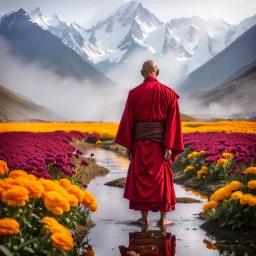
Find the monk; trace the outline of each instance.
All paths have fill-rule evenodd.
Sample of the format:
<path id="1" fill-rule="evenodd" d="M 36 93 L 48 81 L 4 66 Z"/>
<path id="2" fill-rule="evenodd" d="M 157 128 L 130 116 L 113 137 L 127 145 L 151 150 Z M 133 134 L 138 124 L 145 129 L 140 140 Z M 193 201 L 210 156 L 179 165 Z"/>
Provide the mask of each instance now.
<path id="1" fill-rule="evenodd" d="M 159 225 L 165 226 L 173 223 L 166 219 L 166 214 L 175 208 L 176 199 L 173 182 L 172 171 L 172 163 L 184 149 L 182 135 L 180 113 L 178 103 L 179 96 L 170 88 L 160 83 L 157 79 L 160 71 L 156 63 L 151 60 L 147 60 L 142 67 L 141 74 L 144 78 L 144 82 L 129 92 L 126 104 L 116 137 L 115 142 L 125 147 L 127 156 L 131 162 L 129 166 L 124 194 L 124 198 L 130 200 L 129 208 L 141 211 L 141 217 L 137 222 L 144 225 L 150 225 L 148 217 L 148 211 L 161 211 Z"/>

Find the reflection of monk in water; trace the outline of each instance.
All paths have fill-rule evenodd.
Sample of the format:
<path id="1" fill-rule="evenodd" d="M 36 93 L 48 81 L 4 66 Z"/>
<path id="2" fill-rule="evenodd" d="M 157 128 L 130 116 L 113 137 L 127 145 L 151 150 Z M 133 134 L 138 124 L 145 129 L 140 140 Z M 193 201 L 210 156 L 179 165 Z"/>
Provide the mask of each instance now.
<path id="1" fill-rule="evenodd" d="M 175 208 L 176 200 L 172 177 L 172 163 L 184 149 L 181 130 L 181 123 L 178 102 L 179 96 L 170 88 L 160 83 L 157 78 L 160 71 L 157 65 L 153 60 L 144 62 L 141 73 L 144 78 L 143 83 L 130 91 L 128 97 L 123 115 L 121 120 L 115 142 L 126 147 L 127 156 L 131 161 L 128 171 L 124 197 L 130 200 L 130 209 L 141 211 L 142 218 L 136 222 L 149 226 L 148 211 L 161 211 L 159 225 L 168 225 L 172 223 L 166 219 L 166 214 Z"/>
<path id="2" fill-rule="evenodd" d="M 175 255 L 176 245 L 176 237 L 171 235 L 171 233 L 166 233 L 166 231 L 147 231 L 143 230 L 145 231 L 139 232 L 129 233 L 129 244 L 128 248 L 121 246 L 119 248 L 122 256 L 126 255 L 135 256 L 173 256 Z"/>

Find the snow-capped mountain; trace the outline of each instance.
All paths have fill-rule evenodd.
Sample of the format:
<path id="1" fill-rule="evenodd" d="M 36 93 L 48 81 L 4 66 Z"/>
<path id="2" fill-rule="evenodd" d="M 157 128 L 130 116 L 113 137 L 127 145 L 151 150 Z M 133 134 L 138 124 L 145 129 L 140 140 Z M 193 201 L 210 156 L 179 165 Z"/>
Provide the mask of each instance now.
<path id="1" fill-rule="evenodd" d="M 137 47 L 143 48 L 153 55 L 161 56 L 169 54 L 184 64 L 188 74 L 204 64 L 214 56 L 223 50 L 232 42 L 250 28 L 256 24 L 256 16 L 246 19 L 235 27 L 229 24 L 220 18 L 212 18 L 205 20 L 197 17 L 173 19 L 166 24 L 160 21 L 155 15 L 145 8 L 138 1 L 131 1 L 119 7 L 115 13 L 104 20 L 98 22 L 95 26 L 90 29 L 85 29 L 77 24 L 72 24 L 68 25 L 59 19 L 57 15 L 53 15 L 49 17 L 44 16 L 38 7 L 31 15 L 34 20 L 43 28 L 48 30 L 52 33 L 57 36 L 68 46 L 81 55 L 84 59 L 93 63 L 98 66 L 102 63 L 107 63 L 110 65 L 128 61 L 127 57 L 129 52 Z"/>
<path id="2" fill-rule="evenodd" d="M 248 30 L 255 25 L 256 25 L 256 15 L 253 16 L 249 18 L 244 19 L 242 22 L 235 26 L 232 26 L 229 30 L 227 34 L 225 39 L 226 47 L 232 43 L 235 40 Z"/>
<path id="3" fill-rule="evenodd" d="M 182 76 L 186 76 L 204 64 L 227 47 L 231 43 L 254 25 L 256 24 L 256 15 L 243 21 L 237 25 L 231 25 L 220 18 L 211 18 L 207 20 L 197 17 L 172 19 L 167 23 L 161 22 L 155 15 L 145 8 L 138 1 L 130 1 L 125 4 L 120 6 L 116 12 L 104 20 L 100 21 L 90 29 L 86 29 L 76 23 L 68 24 L 60 20 L 57 15 L 47 16 L 43 14 L 40 8 L 36 9 L 30 14 L 34 21 L 42 28 L 49 31 L 53 34 L 61 39 L 63 43 L 78 53 L 86 61 L 95 65 L 102 71 L 109 75 L 108 72 L 114 68 L 116 70 L 120 64 L 128 63 L 132 67 L 137 60 L 134 57 L 134 49 L 143 49 L 144 55 L 141 53 L 142 58 L 155 58 L 163 68 L 168 72 L 168 66 L 170 62 L 175 63 L 179 62 L 182 67 Z"/>

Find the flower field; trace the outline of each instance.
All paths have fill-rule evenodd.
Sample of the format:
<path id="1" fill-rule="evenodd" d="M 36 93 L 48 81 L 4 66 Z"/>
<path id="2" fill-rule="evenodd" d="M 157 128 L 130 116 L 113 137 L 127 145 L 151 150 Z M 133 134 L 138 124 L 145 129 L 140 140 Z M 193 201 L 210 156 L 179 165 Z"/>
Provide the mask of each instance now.
<path id="1" fill-rule="evenodd" d="M 179 160 L 181 165 L 184 166 L 184 174 L 189 177 L 193 178 L 205 183 L 218 182 L 224 185 L 211 196 L 211 201 L 207 203 L 203 206 L 204 211 L 207 212 L 210 220 L 214 221 L 221 227 L 227 226 L 233 229 L 244 227 L 256 227 L 256 135 L 243 133 L 192 133 L 188 134 L 184 134 L 184 142 L 187 150 L 182 154 Z"/>
<path id="2" fill-rule="evenodd" d="M 76 140 L 85 141 L 98 144 L 102 141 L 115 138 L 118 126 L 116 123 L 0 123 L 0 242 L 6 247 L 0 246 L 0 250 L 8 250 L 15 255 L 76 255 L 79 246 L 74 236 L 73 230 L 78 225 L 85 224 L 90 214 L 98 209 L 97 201 L 92 194 L 82 188 L 79 183 L 81 171 L 85 170 L 90 163 L 85 159 L 81 159 L 82 152 L 73 147 L 70 142 Z M 240 228 L 244 226 L 256 228 L 256 127 L 254 122 L 227 122 L 200 123 L 194 122 L 183 123 L 185 151 L 179 158 L 178 163 L 184 170 L 184 175 L 203 183 L 219 182 L 224 185 L 211 196 L 211 201 L 205 204 L 203 208 L 208 215 L 209 220 L 215 221 L 220 227 Z"/>
<path id="3" fill-rule="evenodd" d="M 21 131 L 40 132 L 47 132 L 60 131 L 60 130 L 68 132 L 73 130 L 83 132 L 91 133 L 96 132 L 103 136 L 115 137 L 117 132 L 118 127 L 119 123 L 93 123 L 90 122 L 86 123 L 0 123 L 0 132 L 17 132 Z M 235 132 L 242 133 L 247 133 L 256 134 L 256 122 L 238 121 L 223 121 L 219 122 L 182 122 L 183 133 L 202 132 L 224 132 L 231 133 Z"/>
<path id="4" fill-rule="evenodd" d="M 40 133 L 20 132 L 0 133 L 0 244 L 0 255 L 2 251 L 6 255 L 77 255 L 78 245 L 73 236 L 73 231 L 77 225 L 86 225 L 90 212 L 95 212 L 98 207 L 95 197 L 89 192 L 81 187 L 79 181 L 80 171 L 88 166 L 89 162 L 86 159 L 80 160 L 81 152 L 70 145 L 72 139 L 86 140 L 88 139 L 93 141 L 99 139 L 97 134 L 87 135 L 84 133 L 72 131 L 68 133 L 63 131 L 56 131 L 51 133 Z"/>

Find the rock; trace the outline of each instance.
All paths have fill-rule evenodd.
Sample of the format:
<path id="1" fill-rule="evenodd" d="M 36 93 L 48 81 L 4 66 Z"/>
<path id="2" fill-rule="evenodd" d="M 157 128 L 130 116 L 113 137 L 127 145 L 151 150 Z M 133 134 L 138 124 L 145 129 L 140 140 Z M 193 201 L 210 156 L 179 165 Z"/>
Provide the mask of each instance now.
<path id="1" fill-rule="evenodd" d="M 176 197 L 177 203 L 202 203 L 202 201 L 200 200 L 188 197 L 177 197 L 177 199 Z"/>
<path id="2" fill-rule="evenodd" d="M 125 187 L 126 179 L 127 178 L 121 178 L 105 183 L 105 185 L 110 186 L 116 187 L 123 188 Z"/>

